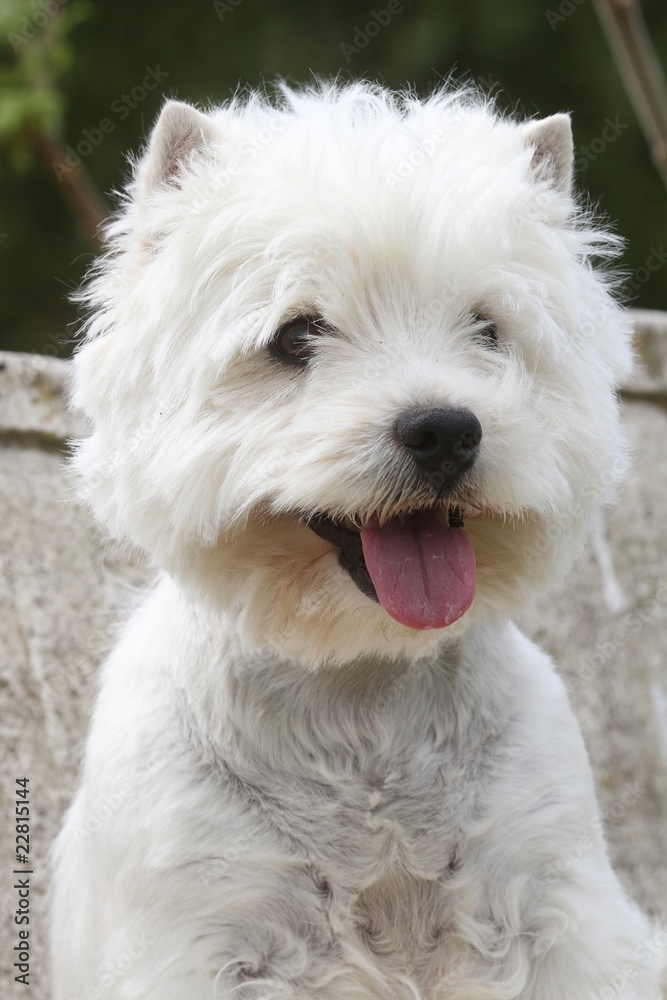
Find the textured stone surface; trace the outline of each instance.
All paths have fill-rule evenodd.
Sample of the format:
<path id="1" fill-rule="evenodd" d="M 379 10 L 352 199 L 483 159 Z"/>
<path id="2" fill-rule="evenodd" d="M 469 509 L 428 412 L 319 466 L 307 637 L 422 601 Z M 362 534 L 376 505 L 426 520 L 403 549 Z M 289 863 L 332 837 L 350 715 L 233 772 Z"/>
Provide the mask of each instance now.
<path id="1" fill-rule="evenodd" d="M 67 435 L 81 433 L 64 409 L 67 364 L 50 359 L 5 354 L 0 356 L 0 628 L 2 639 L 0 666 L 0 747 L 3 764 L 0 810 L 4 865 L 0 887 L 0 920 L 10 931 L 0 952 L 0 995 L 10 1000 L 28 995 L 14 980 L 12 948 L 16 941 L 13 919 L 18 897 L 13 885 L 15 778 L 28 776 L 31 790 L 31 996 L 47 999 L 46 936 L 47 851 L 75 783 L 94 690 L 96 668 L 128 607 L 134 603 L 148 574 L 103 539 L 84 511 L 67 500 L 72 489 L 62 469 Z M 638 352 L 644 364 L 626 388 L 626 417 L 635 453 L 634 469 L 619 506 L 570 578 L 523 616 L 522 626 L 555 656 L 566 679 L 591 752 L 614 861 L 629 890 L 651 914 L 667 921 L 667 536 L 667 314 L 642 313 L 638 315 Z M 577 864 L 586 844 L 563 845 L 563 866 Z"/>
<path id="2" fill-rule="evenodd" d="M 525 630 L 553 655 L 567 683 L 595 769 L 599 794 L 615 866 L 633 896 L 649 911 L 667 923 L 667 541 L 667 414 L 648 402 L 627 403 L 626 420 L 635 452 L 634 471 L 625 487 L 619 504 L 608 517 L 605 536 L 590 545 L 574 573 L 525 614 L 521 623 Z M 573 845 L 563 854 L 576 859 L 579 846 Z"/>
<path id="3" fill-rule="evenodd" d="M 633 394 L 663 395 L 663 402 L 667 401 L 667 313 L 645 310 L 634 310 L 633 314 L 635 321 L 635 340 L 639 362 L 633 376 L 626 389 Z"/>
<path id="4" fill-rule="evenodd" d="M 69 501 L 71 486 L 62 470 L 66 435 L 80 432 L 64 408 L 65 362 L 3 353 L 0 358 L 0 757 L 3 766 L 0 787 L 0 828 L 4 862 L 0 883 L 0 919 L 2 946 L 0 950 L 0 996 L 8 1000 L 29 996 L 46 1000 L 47 852 L 75 783 L 92 700 L 96 667 L 107 648 L 124 606 L 131 603 L 144 573 L 128 564 L 117 550 L 107 545 L 84 511 Z M 33 871 L 30 877 L 30 991 L 14 981 L 13 947 L 18 941 L 14 915 L 18 901 L 12 868 Z M 24 776 L 30 779 L 31 865 L 14 865 L 15 829 L 15 778 Z"/>

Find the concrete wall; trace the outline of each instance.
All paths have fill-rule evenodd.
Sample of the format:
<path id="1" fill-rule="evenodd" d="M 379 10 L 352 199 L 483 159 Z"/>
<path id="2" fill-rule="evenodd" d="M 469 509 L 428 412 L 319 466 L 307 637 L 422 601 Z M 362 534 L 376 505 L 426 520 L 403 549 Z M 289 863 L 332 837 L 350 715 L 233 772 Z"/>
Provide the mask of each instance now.
<path id="1" fill-rule="evenodd" d="M 111 642 L 116 624 L 148 573 L 103 539 L 85 512 L 67 500 L 71 489 L 61 468 L 68 436 L 82 433 L 64 409 L 67 363 L 38 356 L 2 354 L 0 360 L 0 671 L 2 780 L 0 810 L 4 865 L 0 880 L 0 915 L 3 929 L 0 956 L 0 994 L 8 1000 L 29 995 L 14 979 L 13 946 L 19 942 L 14 917 L 19 899 L 12 870 L 31 871 L 30 879 L 30 937 L 32 997 L 47 998 L 46 937 L 47 851 L 75 783 L 94 690 L 96 667 Z M 627 422 L 635 453 L 634 468 L 621 503 L 572 576 L 523 617 L 522 626 L 555 656 L 567 681 L 592 757 L 615 864 L 630 891 L 649 912 L 667 924 L 667 537 L 667 314 L 637 313 L 637 343 L 642 366 L 624 390 Z M 30 783 L 31 864 L 14 864 L 16 778 L 26 776 Z M 562 865 L 575 865 L 587 845 L 563 844 Z"/>

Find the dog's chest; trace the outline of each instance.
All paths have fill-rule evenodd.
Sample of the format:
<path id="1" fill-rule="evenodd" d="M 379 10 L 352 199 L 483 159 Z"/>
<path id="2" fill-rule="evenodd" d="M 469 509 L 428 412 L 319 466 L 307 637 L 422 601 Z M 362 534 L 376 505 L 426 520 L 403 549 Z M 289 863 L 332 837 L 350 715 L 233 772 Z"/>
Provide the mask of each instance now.
<path id="1" fill-rule="evenodd" d="M 333 963 L 346 956 L 344 964 L 356 989 L 373 968 L 388 983 L 409 975 L 427 996 L 428 986 L 467 961 L 452 931 L 460 915 L 461 895 L 462 833 L 474 812 L 476 797 L 474 783 L 464 780 L 468 768 L 465 762 L 456 763 L 446 752 L 413 748 L 414 755 L 392 754 L 381 759 L 361 756 L 351 761 L 335 776 L 295 780 L 274 774 L 265 794 L 272 795 L 268 818 L 284 856 L 277 868 L 289 864 L 289 874 L 274 884 L 265 897 L 266 914 L 278 915 L 289 941 L 301 940 L 309 950 Z M 257 967 L 282 978 L 293 960 L 268 964 L 262 946 L 258 946 Z M 368 996 L 377 996 L 369 980 Z"/>
<path id="2" fill-rule="evenodd" d="M 460 833 L 474 809 L 477 788 L 464 779 L 461 765 L 444 752 L 431 752 L 411 758 L 386 759 L 382 767 L 376 762 L 355 760 L 349 769 L 326 781 L 315 778 L 292 784 L 282 801 L 291 836 L 299 841 L 310 858 L 321 867 L 326 877 L 347 890 L 370 886 L 388 874 L 399 871 L 424 879 L 437 879 L 449 870 L 453 862 Z"/>
<path id="3" fill-rule="evenodd" d="M 277 833 L 282 851 L 316 865 L 324 878 L 342 892 L 359 892 L 395 872 L 437 882 L 451 871 L 462 837 L 491 781 L 501 755 L 506 723 L 503 712 L 468 712 L 463 726 L 452 706 L 455 702 L 445 684 L 427 686 L 412 680 L 388 706 L 388 698 L 347 699 L 325 698 L 305 687 L 318 679 L 301 682 L 302 703 L 273 700 L 262 702 L 256 689 L 243 726 L 234 727 L 218 760 L 224 767 L 228 785 L 238 805 L 253 812 L 261 824 Z"/>
<path id="4" fill-rule="evenodd" d="M 391 975 L 408 974 L 426 995 L 429 981 L 441 981 L 445 973 L 454 980 L 465 964 L 466 953 L 452 933 L 461 915 L 456 903 L 460 904 L 460 894 L 444 875 L 434 881 L 392 871 L 358 894 L 350 910 L 346 926 L 341 926 L 341 938 L 353 942 L 370 961 Z"/>
<path id="5" fill-rule="evenodd" d="M 327 859 L 330 867 L 324 869 L 331 884 L 330 921 L 339 941 L 348 942 L 387 973 L 393 969 L 396 975 L 407 973 L 424 986 L 431 977 L 440 978 L 435 966 L 460 964 L 461 956 L 449 933 L 457 920 L 456 904 L 461 902 L 457 877 L 461 863 L 461 831 L 470 815 L 474 796 L 451 782 L 422 772 L 419 783 L 415 777 L 389 775 L 383 787 L 371 792 L 362 811 Z"/>
<path id="6" fill-rule="evenodd" d="M 250 835 L 232 883 L 220 887 L 238 912 L 239 937 L 229 941 L 229 962 L 240 948 L 248 949 L 248 926 L 256 930 L 251 975 L 287 976 L 303 946 L 326 963 L 340 962 L 357 990 L 369 969 L 383 970 L 382 975 L 411 976 L 427 996 L 427 986 L 466 964 L 467 956 L 459 954 L 455 929 L 465 904 L 466 844 L 501 758 L 506 723 L 501 712 L 467 712 L 463 724 L 446 689 L 406 684 L 393 702 L 356 698 L 341 706 L 332 698 L 314 697 L 305 680 L 300 685 L 301 700 L 260 699 L 256 686 L 246 714 L 239 709 L 215 751 L 208 754 L 208 775 L 225 788 L 219 803 L 227 826 L 243 824 L 259 832 L 261 848 Z M 258 924 L 256 905 L 247 903 L 260 892 L 265 923 Z M 364 996 L 387 995 L 369 985 Z M 282 945 L 268 947 L 267 940 L 277 935 Z M 253 886 L 252 896 L 238 890 L 240 886 Z"/>
<path id="7" fill-rule="evenodd" d="M 439 879 L 450 867 L 459 842 L 496 767 L 506 723 L 502 713 L 469 712 L 463 726 L 452 707 L 455 702 L 445 684 L 428 686 L 410 678 L 391 702 L 382 690 L 379 696 L 343 700 L 338 691 L 327 691 L 328 699 L 316 687 L 317 679 L 309 680 L 313 693 L 301 682 L 302 703 L 273 700 L 262 712 L 263 727 L 257 726 L 257 690 L 243 727 L 236 728 L 224 754 L 240 795 L 248 794 L 247 805 L 284 838 L 286 848 L 319 866 L 327 879 L 338 881 L 342 888 L 364 888 L 395 870 L 428 880 Z M 248 736 L 248 718 L 254 727 Z"/>

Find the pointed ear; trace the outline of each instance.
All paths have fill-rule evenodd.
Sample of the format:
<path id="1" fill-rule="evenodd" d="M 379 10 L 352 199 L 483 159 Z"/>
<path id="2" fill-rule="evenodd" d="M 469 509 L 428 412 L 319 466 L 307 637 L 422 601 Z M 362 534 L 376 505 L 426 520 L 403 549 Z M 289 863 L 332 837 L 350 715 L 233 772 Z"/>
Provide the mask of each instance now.
<path id="1" fill-rule="evenodd" d="M 571 194 L 574 151 L 570 116 L 566 114 L 557 114 L 544 119 L 524 124 L 522 128 L 526 146 L 533 147 L 532 170 L 537 177 L 548 178 L 556 189 L 564 194 Z"/>
<path id="2" fill-rule="evenodd" d="M 208 142 L 216 137 L 210 120 L 207 116 L 188 104 L 176 101 L 168 101 L 163 108 L 149 140 L 148 148 L 141 167 L 141 192 L 146 195 L 159 185 L 167 183 L 177 184 L 181 167 L 186 165 L 192 154 L 205 151 Z"/>

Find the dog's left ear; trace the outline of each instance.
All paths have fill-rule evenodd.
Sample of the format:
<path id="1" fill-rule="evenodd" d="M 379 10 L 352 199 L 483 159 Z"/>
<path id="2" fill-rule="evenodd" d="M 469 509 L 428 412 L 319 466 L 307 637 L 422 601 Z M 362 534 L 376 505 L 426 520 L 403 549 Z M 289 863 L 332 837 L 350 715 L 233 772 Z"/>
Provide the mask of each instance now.
<path id="1" fill-rule="evenodd" d="M 574 150 L 570 116 L 566 114 L 557 114 L 547 118 L 521 125 L 525 144 L 533 148 L 533 155 L 531 165 L 533 173 L 540 178 L 547 178 L 557 190 L 567 195 L 571 194 L 572 184 Z"/>
<path id="2" fill-rule="evenodd" d="M 142 194 L 148 194 L 159 185 L 166 184 L 178 185 L 179 175 L 193 155 L 205 152 L 208 144 L 216 137 L 210 118 L 185 102 L 167 101 L 152 132 L 145 157 L 141 166 L 140 185 Z"/>

